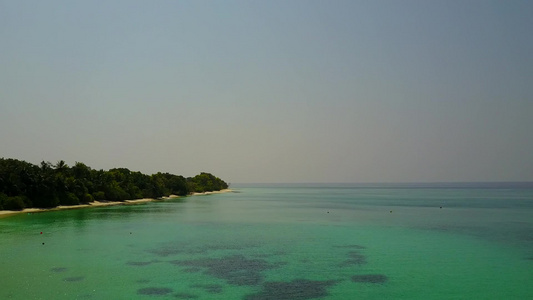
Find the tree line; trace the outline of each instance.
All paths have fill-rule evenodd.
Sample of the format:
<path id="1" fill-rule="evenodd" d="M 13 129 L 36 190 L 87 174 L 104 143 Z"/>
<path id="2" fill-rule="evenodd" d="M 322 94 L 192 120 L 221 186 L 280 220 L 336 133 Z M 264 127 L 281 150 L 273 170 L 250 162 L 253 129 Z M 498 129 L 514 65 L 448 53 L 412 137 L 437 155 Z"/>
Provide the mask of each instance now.
<path id="1" fill-rule="evenodd" d="M 126 168 L 115 168 L 107 171 L 93 169 L 81 162 L 76 162 L 71 168 L 62 160 L 54 164 L 43 161 L 38 166 L 21 160 L 0 158 L 0 210 L 19 210 L 30 207 L 41 208 L 51 208 L 60 205 L 72 205 L 85 204 L 97 200 L 121 201 L 133 199 L 150 198 L 158 198 L 171 195 L 186 195 L 195 192 L 215 191 L 228 188 L 228 184 L 219 178 L 209 173 L 202 173 L 193 177 L 186 178 L 180 175 L 159 172 L 152 175 L 147 175 L 137 171 L 131 171 Z"/>

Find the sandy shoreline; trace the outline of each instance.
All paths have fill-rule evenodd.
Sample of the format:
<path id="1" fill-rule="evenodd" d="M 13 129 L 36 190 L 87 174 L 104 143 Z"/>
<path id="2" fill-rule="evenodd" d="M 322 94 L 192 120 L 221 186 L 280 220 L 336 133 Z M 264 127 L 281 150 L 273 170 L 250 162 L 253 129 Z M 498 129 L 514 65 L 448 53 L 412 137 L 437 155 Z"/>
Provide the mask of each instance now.
<path id="1" fill-rule="evenodd" d="M 192 193 L 191 196 L 204 195 L 216 194 L 232 192 L 234 191 L 230 189 L 222 189 L 224 190 L 216 191 L 209 192 L 197 193 Z"/>
<path id="2" fill-rule="evenodd" d="M 73 209 L 77 209 L 91 207 L 111 206 L 122 205 L 129 205 L 145 203 L 154 201 L 161 200 L 176 198 L 181 197 L 176 195 L 171 195 L 169 196 L 156 199 L 150 198 L 137 199 L 133 200 L 117 201 L 95 201 L 88 204 L 84 204 L 69 206 L 59 206 L 52 208 L 43 209 L 39 208 L 27 208 L 20 211 L 0 210 L 0 217 L 23 213 L 38 213 L 42 212 L 62 210 Z M 189 196 L 207 195 L 212 194 L 228 193 L 233 191 L 230 189 L 225 189 L 223 190 L 210 192 L 198 193 L 193 193 Z"/>

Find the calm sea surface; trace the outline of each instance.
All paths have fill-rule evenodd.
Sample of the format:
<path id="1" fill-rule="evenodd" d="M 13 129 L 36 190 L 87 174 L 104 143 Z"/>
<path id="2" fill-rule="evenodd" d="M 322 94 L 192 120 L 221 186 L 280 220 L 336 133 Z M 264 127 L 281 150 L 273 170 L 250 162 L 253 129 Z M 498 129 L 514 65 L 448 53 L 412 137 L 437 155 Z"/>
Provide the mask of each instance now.
<path id="1" fill-rule="evenodd" d="M 242 299 L 246 300 L 341 299 L 533 299 L 533 185 L 529 184 L 319 185 L 236 185 L 233 193 L 189 197 L 138 205 L 93 208 L 19 215 L 0 218 L 0 299 Z"/>

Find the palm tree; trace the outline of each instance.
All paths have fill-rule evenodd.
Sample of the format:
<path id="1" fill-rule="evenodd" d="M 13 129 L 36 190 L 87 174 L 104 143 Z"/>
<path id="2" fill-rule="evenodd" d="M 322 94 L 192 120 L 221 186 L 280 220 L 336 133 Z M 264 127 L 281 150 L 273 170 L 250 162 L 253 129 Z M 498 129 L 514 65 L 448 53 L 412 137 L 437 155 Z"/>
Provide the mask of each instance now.
<path id="1" fill-rule="evenodd" d="M 66 170 L 67 168 L 68 170 L 68 165 L 66 164 L 64 160 L 61 160 L 57 162 L 55 166 L 56 170 L 62 172 Z"/>

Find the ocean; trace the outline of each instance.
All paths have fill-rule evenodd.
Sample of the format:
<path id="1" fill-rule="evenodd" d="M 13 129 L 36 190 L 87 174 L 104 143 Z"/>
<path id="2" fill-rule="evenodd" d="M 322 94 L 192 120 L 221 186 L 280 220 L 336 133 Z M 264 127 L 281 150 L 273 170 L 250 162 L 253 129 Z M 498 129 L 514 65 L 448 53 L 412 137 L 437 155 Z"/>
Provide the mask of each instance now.
<path id="1" fill-rule="evenodd" d="M 0 218 L 0 299 L 241 299 L 245 300 L 354 299 L 533 299 L 533 183 L 454 183 L 448 184 L 265 184 L 232 185 L 233 193 L 185 197 L 136 205 L 101 207 L 16 215 Z"/>

